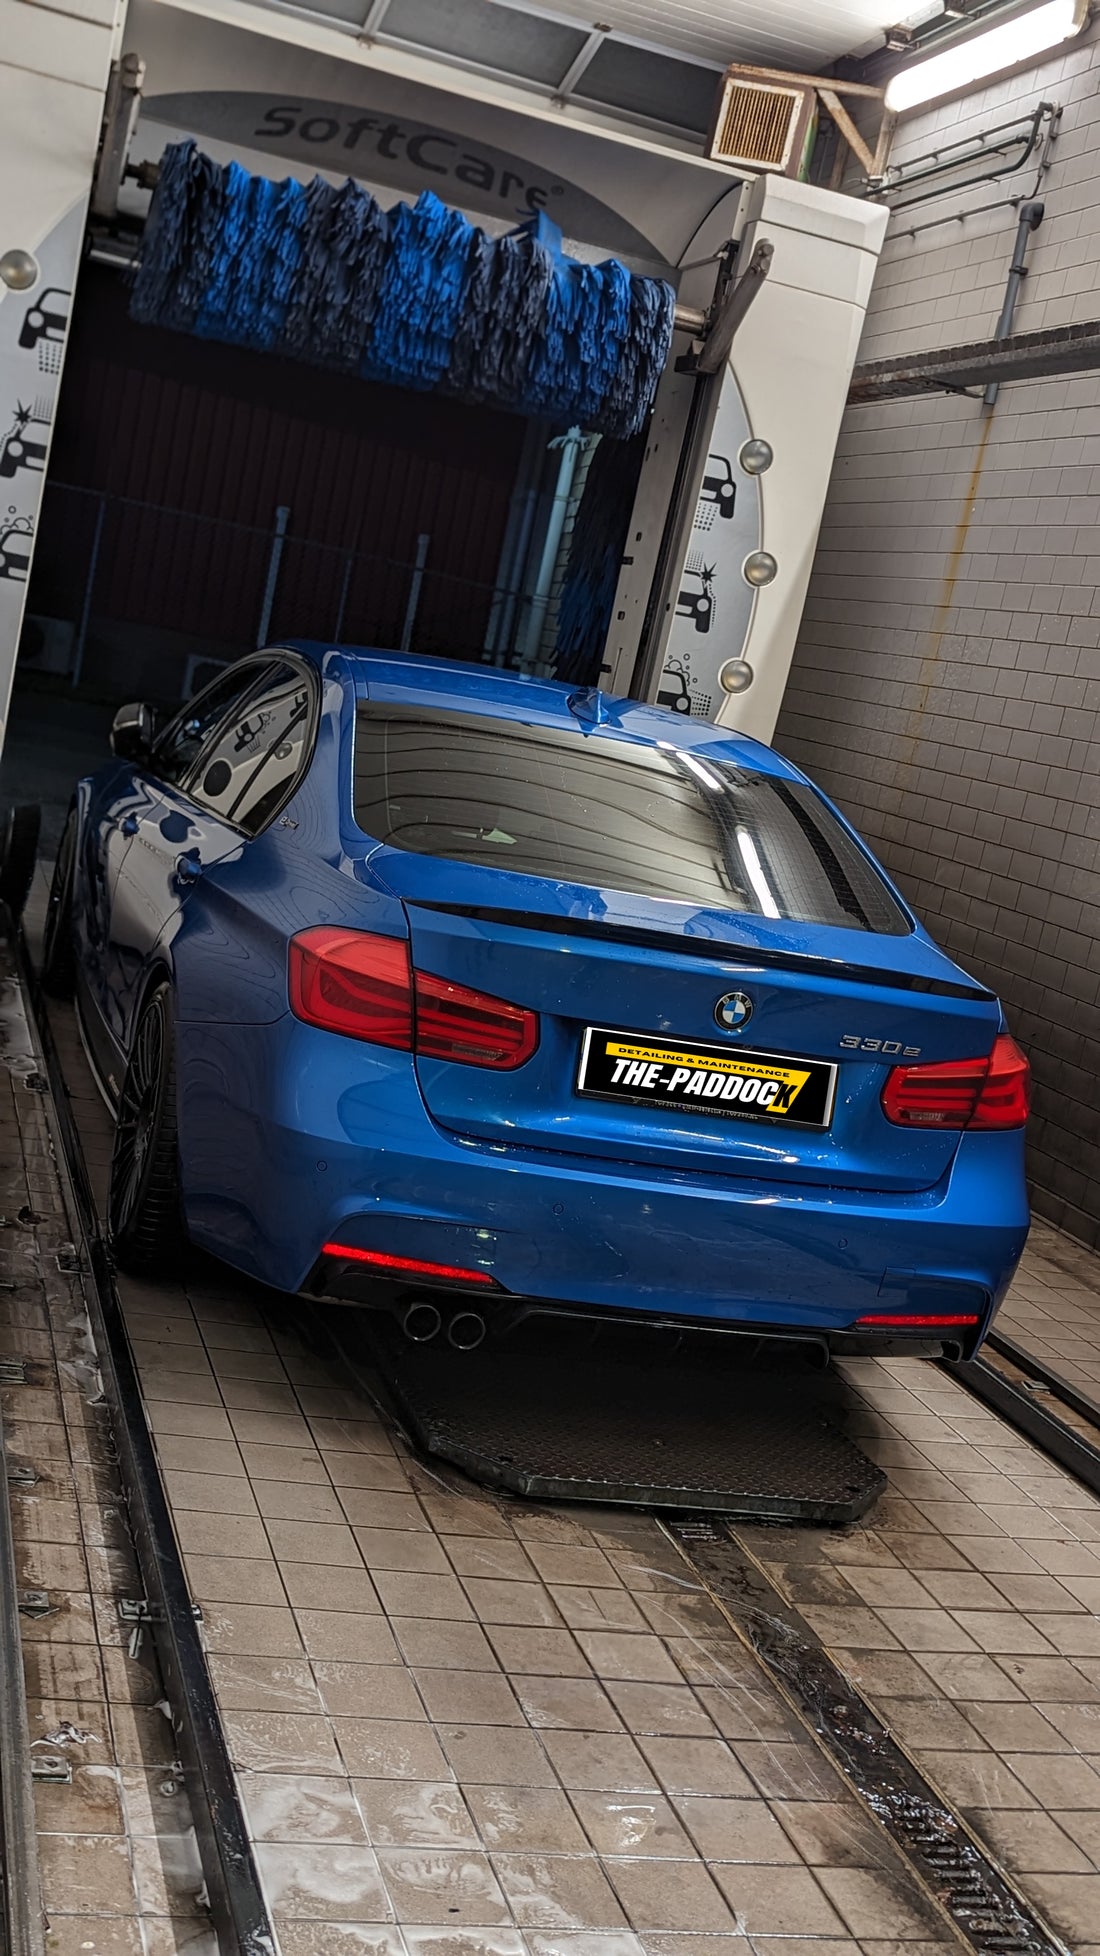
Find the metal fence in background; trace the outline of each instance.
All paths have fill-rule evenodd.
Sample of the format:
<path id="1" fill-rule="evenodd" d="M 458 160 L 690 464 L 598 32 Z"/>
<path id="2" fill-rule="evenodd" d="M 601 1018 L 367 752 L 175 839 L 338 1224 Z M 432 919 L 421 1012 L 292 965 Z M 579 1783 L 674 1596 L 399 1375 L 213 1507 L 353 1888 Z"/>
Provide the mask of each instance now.
<path id="1" fill-rule="evenodd" d="M 280 507 L 267 527 L 241 524 L 50 481 L 45 488 L 21 656 L 24 667 L 68 675 L 72 682 L 168 700 L 184 697 L 215 668 L 260 644 L 291 637 L 322 638 L 516 667 L 528 636 L 531 596 L 433 567 L 431 534 L 418 535 L 406 561 L 294 535 L 292 508 Z"/>

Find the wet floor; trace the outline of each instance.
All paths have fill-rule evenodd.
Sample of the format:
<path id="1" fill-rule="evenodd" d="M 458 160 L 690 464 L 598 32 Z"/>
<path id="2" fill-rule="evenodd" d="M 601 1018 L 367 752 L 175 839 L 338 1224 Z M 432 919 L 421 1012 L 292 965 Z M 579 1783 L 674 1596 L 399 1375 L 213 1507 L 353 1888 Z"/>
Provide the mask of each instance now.
<path id="1" fill-rule="evenodd" d="M 360 1384 L 269 1296 L 197 1263 L 192 1273 L 120 1288 L 147 1409 L 283 1956 L 732 1956 L 750 1946 L 763 1956 L 920 1956 L 959 1945 L 948 1923 L 656 1519 L 620 1510 L 525 1502 L 476 1487 L 454 1469 L 415 1457 Z M 888 1490 L 861 1522 L 839 1529 L 737 1525 L 738 1539 L 946 1798 L 1076 1956 L 1100 1956 L 1100 1503 L 940 1371 L 917 1360 L 846 1363 L 835 1400 L 850 1436 L 886 1470 Z M 111 1136 L 66 1013 L 56 1025 L 93 1172 L 102 1187 Z M 1064 1252 L 1100 1318 L 1100 1263 L 1045 1233 L 1021 1284 L 1046 1283 Z M 129 1924 L 103 1913 L 90 1944 L 58 1911 L 54 1949 L 131 1950 Z"/>
<path id="2" fill-rule="evenodd" d="M 42 1893 L 49 1926 L 46 1948 L 60 1956 L 150 1956 L 212 1956 L 197 1848 L 164 1691 L 153 1651 L 119 1607 L 142 1593 L 128 1533 L 113 1441 L 79 1279 L 66 1270 L 71 1244 L 19 997 L 13 979 L 0 977 L 0 1358 L 14 1369 L 0 1389 L 21 1615 Z"/>

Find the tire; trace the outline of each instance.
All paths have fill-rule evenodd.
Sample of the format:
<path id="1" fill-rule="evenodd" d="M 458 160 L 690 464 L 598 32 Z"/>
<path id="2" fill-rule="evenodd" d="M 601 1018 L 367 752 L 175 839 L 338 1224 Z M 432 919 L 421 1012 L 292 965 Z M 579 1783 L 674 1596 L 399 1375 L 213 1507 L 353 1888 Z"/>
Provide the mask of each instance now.
<path id="1" fill-rule="evenodd" d="M 60 842 L 50 887 L 43 937 L 41 980 L 46 994 L 59 999 L 71 999 L 75 991 L 76 963 L 72 914 L 77 832 L 76 813 L 72 809 L 67 819 Z"/>
<path id="2" fill-rule="evenodd" d="M 162 1271 L 181 1255 L 185 1240 L 181 1208 L 177 1134 L 174 1050 L 169 985 L 163 982 L 150 993 L 140 1013 L 120 1099 L 111 1165 L 108 1200 L 108 1229 L 117 1264 L 132 1274 Z"/>
<path id="3" fill-rule="evenodd" d="M 40 808 L 35 804 L 6 807 L 0 820 L 0 899 L 7 907 L 13 919 L 18 920 L 22 915 L 34 875 L 40 826 Z"/>

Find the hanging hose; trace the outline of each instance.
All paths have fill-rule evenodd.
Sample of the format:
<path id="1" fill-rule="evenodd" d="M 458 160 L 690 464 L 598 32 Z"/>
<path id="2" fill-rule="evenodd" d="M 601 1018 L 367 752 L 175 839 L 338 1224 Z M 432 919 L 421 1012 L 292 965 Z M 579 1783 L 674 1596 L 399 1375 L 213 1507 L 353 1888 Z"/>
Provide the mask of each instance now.
<path id="1" fill-rule="evenodd" d="M 602 439 L 592 459 L 575 523 L 558 612 L 554 675 L 559 681 L 598 684 L 601 657 L 606 640 L 645 440 L 640 434 L 629 440 Z"/>

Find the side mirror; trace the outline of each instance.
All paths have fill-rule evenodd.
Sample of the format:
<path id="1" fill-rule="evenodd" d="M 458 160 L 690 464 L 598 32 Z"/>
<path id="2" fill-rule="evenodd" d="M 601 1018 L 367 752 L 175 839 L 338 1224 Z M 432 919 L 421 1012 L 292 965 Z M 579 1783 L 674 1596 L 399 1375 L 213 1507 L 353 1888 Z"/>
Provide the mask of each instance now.
<path id="1" fill-rule="evenodd" d="M 110 732 L 110 747 L 115 757 L 123 760 L 139 762 L 147 759 L 151 753 L 155 734 L 155 719 L 152 707 L 144 702 L 133 702 L 122 706 L 115 715 Z"/>

